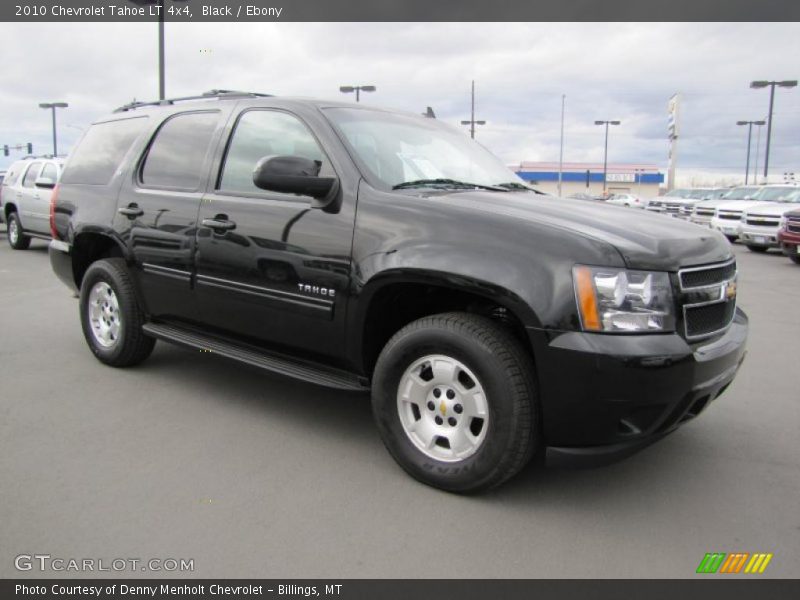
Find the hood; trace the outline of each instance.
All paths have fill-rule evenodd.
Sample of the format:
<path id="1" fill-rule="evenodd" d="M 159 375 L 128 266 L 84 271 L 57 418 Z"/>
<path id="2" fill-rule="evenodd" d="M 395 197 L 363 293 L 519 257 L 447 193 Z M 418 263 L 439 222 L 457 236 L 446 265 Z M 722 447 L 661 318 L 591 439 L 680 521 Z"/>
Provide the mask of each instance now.
<path id="1" fill-rule="evenodd" d="M 726 203 L 730 203 L 731 201 L 720 199 L 715 199 L 711 200 L 705 200 L 698 202 L 695 206 L 698 208 L 716 208 Z"/>
<path id="2" fill-rule="evenodd" d="M 767 203 L 756 201 L 732 200 L 724 201 L 717 205 L 716 209 L 723 210 L 736 210 L 743 211 Z"/>
<path id="3" fill-rule="evenodd" d="M 621 254 L 628 268 L 673 271 L 683 267 L 700 265 L 727 260 L 732 256 L 730 245 L 721 233 L 681 220 L 605 203 L 589 203 L 578 200 L 512 192 L 471 191 L 429 195 L 431 200 L 473 211 L 503 216 L 515 222 L 528 224 L 534 227 L 556 228 L 612 245 Z"/>
<path id="4" fill-rule="evenodd" d="M 760 202 L 758 205 L 746 211 L 748 215 L 754 215 L 767 216 L 772 215 L 777 216 L 781 216 L 796 210 L 800 209 L 800 204 L 791 202 Z"/>

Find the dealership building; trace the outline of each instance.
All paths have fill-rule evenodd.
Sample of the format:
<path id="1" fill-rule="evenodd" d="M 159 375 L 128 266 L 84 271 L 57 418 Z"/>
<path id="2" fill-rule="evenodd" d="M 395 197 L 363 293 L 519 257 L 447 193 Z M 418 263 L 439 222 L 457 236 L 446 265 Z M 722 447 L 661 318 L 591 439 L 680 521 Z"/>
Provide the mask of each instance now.
<path id="1" fill-rule="evenodd" d="M 660 173 L 656 165 L 649 164 L 608 163 L 606 171 L 606 188 L 609 193 L 631 193 L 645 198 L 659 196 L 659 186 L 664 183 L 664 175 Z M 577 193 L 587 193 L 593 195 L 603 194 L 603 163 L 565 163 L 562 166 L 562 195 L 567 196 Z M 559 162 L 522 162 L 516 165 L 509 165 L 519 176 L 541 191 L 554 194 L 558 192 Z"/>

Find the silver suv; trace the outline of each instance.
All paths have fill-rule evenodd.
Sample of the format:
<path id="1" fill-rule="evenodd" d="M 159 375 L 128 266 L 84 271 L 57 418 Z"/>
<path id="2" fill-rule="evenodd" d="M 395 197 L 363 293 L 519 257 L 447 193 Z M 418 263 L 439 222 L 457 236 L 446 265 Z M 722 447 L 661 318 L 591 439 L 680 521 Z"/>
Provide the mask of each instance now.
<path id="1" fill-rule="evenodd" d="M 0 215 L 7 225 L 8 241 L 12 248 L 20 250 L 28 248 L 33 237 L 44 239 L 51 239 L 50 214 L 50 201 L 53 190 L 59 180 L 64 162 L 62 158 L 44 157 L 27 157 L 13 163 L 6 173 L 0 189 Z"/>

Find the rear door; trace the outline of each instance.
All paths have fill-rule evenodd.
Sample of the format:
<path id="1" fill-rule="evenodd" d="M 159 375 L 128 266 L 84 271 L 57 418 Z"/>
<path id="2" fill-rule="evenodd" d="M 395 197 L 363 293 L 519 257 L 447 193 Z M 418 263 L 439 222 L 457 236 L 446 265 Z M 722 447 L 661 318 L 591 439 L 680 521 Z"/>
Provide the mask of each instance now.
<path id="1" fill-rule="evenodd" d="M 21 185 L 17 189 L 16 200 L 18 212 L 23 229 L 27 231 L 41 232 L 44 224 L 48 223 L 49 217 L 49 213 L 42 215 L 36 211 L 41 194 L 41 190 L 35 187 L 35 181 L 38 177 L 42 167 L 42 161 L 34 161 L 28 167 L 22 179 Z"/>
<path id="2" fill-rule="evenodd" d="M 115 227 L 125 241 L 134 260 L 134 272 L 148 311 L 152 316 L 193 321 L 195 314 L 190 295 L 198 209 L 206 186 L 213 146 L 222 129 L 226 109 L 182 111 L 171 115 L 160 124 L 143 152 L 131 181 L 125 184 L 120 192 Z"/>
<path id="3" fill-rule="evenodd" d="M 338 176 L 328 154 L 307 124 L 296 115 L 284 110 L 255 107 L 244 110 L 233 123 L 216 181 L 201 205 L 197 234 L 196 277 L 198 306 L 204 322 L 229 335 L 304 350 L 326 356 L 341 354 L 354 222 L 354 198 L 344 197 L 342 210 L 326 211 L 312 207 L 312 198 L 261 190 L 254 185 L 252 177 L 255 164 L 265 156 L 292 155 L 322 162 L 320 176 Z"/>
<path id="4" fill-rule="evenodd" d="M 50 199 L 52 195 L 52 188 L 35 186 L 34 182 L 34 187 L 31 191 L 30 197 L 26 198 L 27 208 L 32 215 L 31 220 L 32 224 L 30 229 L 38 233 L 45 234 L 50 234 L 49 217 L 49 209 Z M 59 177 L 59 167 L 55 162 L 49 161 L 45 161 L 37 178 L 47 178 L 57 184 Z"/>

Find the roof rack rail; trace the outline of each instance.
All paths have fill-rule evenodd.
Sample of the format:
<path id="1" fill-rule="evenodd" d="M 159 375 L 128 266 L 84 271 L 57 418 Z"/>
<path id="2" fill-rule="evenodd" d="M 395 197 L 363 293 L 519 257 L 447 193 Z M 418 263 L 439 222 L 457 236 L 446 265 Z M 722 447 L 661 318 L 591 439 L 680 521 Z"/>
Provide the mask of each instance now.
<path id="1" fill-rule="evenodd" d="M 215 98 L 220 99 L 226 99 L 250 97 L 271 97 L 271 94 L 253 92 L 218 89 L 213 89 L 199 95 L 171 98 L 156 101 L 140 102 L 135 101 L 122 106 L 112 111 L 115 113 L 123 112 L 146 106 L 164 106 L 171 105 L 177 102 Z"/>

